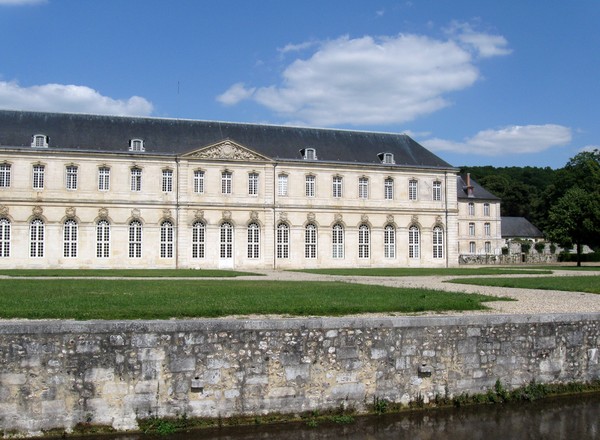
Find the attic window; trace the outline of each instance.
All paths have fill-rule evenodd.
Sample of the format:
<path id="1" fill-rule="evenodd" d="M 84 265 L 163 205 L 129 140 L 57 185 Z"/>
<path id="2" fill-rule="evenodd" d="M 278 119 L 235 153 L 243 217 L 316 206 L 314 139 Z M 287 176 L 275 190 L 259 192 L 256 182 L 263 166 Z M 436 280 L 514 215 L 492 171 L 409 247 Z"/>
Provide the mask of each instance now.
<path id="1" fill-rule="evenodd" d="M 300 150 L 304 160 L 317 160 L 316 150 L 313 148 L 308 148 Z"/>
<path id="2" fill-rule="evenodd" d="M 49 137 L 45 135 L 41 134 L 37 134 L 33 136 L 32 137 L 32 141 L 31 145 L 32 147 L 43 148 L 47 148 L 48 146 Z"/>
<path id="3" fill-rule="evenodd" d="M 144 152 L 145 150 L 142 139 L 131 139 L 129 142 L 129 151 L 138 152 Z"/>
<path id="4" fill-rule="evenodd" d="M 395 164 L 394 156 L 393 153 L 379 153 L 378 156 L 382 164 Z"/>

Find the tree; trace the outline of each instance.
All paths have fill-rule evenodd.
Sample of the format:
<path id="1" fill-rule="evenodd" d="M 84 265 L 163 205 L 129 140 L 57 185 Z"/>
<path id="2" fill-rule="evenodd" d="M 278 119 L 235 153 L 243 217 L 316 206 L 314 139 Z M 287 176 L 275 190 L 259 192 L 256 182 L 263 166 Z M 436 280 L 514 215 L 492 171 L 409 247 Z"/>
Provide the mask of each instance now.
<path id="1" fill-rule="evenodd" d="M 600 203 L 597 192 L 590 192 L 578 187 L 574 187 L 567 190 L 566 192 L 550 210 L 549 214 L 547 234 L 551 241 L 555 242 L 565 247 L 571 247 L 574 243 L 577 248 L 577 266 L 581 266 L 581 253 L 583 244 L 597 245 L 600 232 Z"/>

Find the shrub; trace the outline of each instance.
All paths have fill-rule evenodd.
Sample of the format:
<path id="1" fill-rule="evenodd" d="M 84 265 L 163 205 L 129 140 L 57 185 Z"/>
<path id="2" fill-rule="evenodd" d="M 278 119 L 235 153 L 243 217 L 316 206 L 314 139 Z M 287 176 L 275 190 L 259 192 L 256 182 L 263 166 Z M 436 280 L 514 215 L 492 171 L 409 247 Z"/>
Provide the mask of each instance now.
<path id="1" fill-rule="evenodd" d="M 541 254 L 544 251 L 545 247 L 545 243 L 543 242 L 538 242 L 536 243 L 535 243 L 534 247 L 537 252 Z"/>

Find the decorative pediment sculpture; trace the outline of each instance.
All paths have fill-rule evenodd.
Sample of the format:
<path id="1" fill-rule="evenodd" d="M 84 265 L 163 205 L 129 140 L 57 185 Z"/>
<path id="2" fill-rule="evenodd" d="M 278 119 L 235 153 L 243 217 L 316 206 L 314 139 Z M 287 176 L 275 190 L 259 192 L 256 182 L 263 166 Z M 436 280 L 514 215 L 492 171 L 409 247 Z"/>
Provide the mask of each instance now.
<path id="1" fill-rule="evenodd" d="M 32 212 L 33 216 L 37 217 L 42 216 L 43 212 L 43 208 L 40 206 L 38 205 L 33 207 Z"/>
<path id="2" fill-rule="evenodd" d="M 199 149 L 186 154 L 183 157 L 206 159 L 236 161 L 270 161 L 270 158 L 257 153 L 231 140 L 225 140 L 216 144 Z"/>
<path id="3" fill-rule="evenodd" d="M 67 218 L 71 219 L 75 218 L 76 214 L 76 209 L 73 207 L 67 207 L 65 210 L 65 214 Z"/>
<path id="4" fill-rule="evenodd" d="M 107 219 L 108 217 L 108 209 L 106 208 L 100 208 L 98 211 L 98 217 L 101 219 Z"/>

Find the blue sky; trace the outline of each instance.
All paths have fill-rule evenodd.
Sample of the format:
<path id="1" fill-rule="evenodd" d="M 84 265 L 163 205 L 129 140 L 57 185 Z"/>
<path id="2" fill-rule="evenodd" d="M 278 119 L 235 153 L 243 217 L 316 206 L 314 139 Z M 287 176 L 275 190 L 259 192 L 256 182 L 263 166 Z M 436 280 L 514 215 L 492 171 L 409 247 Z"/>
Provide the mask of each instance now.
<path id="1" fill-rule="evenodd" d="M 531 0 L 509 1 L 479 0 L 345 0 L 305 0 L 298 2 L 279 0 L 0 0 L 0 109 L 12 109 L 126 115 L 281 124 L 406 133 L 453 165 L 536 166 L 562 167 L 575 153 L 600 147 L 600 119 L 596 106 L 600 99 L 600 0 Z"/>

